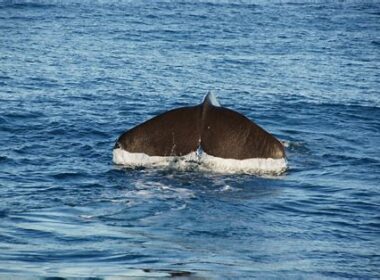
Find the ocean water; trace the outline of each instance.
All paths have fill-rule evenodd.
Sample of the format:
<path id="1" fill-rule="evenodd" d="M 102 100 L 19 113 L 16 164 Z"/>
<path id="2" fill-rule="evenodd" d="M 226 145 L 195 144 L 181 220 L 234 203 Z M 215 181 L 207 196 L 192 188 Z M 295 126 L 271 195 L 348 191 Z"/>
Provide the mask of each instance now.
<path id="1" fill-rule="evenodd" d="M 56 277 L 109 279 L 142 278 L 220 279 L 325 279 L 346 278 L 379 279 L 380 272 L 380 3 L 376 1 L 172 1 L 0 1 L 0 279 Z M 223 105 L 244 114 L 288 144 L 287 153 L 289 168 L 282 176 L 260 176 L 183 171 L 168 169 L 124 169 L 112 164 L 112 149 L 115 141 L 122 132 L 149 118 L 172 108 L 198 104 L 208 90 L 212 90 Z"/>

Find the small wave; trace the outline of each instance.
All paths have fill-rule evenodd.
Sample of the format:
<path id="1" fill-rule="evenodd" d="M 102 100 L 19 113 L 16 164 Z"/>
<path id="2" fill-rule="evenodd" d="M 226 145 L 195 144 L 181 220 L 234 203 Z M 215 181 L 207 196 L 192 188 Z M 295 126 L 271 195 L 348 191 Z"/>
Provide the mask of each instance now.
<path id="1" fill-rule="evenodd" d="M 35 118 L 44 117 L 46 116 L 43 112 L 39 111 L 11 111 L 13 112 L 8 112 L 2 115 L 6 118 L 11 119 L 31 119 Z"/>
<path id="2" fill-rule="evenodd" d="M 53 178 L 63 180 L 63 179 L 67 180 L 68 179 L 77 178 L 83 176 L 83 174 L 75 172 L 64 172 L 60 173 L 54 174 L 52 176 Z"/>
<path id="3" fill-rule="evenodd" d="M 307 147 L 304 142 L 298 141 L 292 141 L 284 140 L 286 141 L 281 141 L 285 148 L 287 148 L 288 151 L 292 151 L 302 153 L 306 153 L 310 152 L 308 148 Z"/>
<path id="4" fill-rule="evenodd" d="M 1 81 L 8 80 L 12 80 L 13 78 L 9 76 L 6 76 L 0 75 L 0 79 Z"/>
<path id="5" fill-rule="evenodd" d="M 121 149 L 113 149 L 113 161 L 115 164 L 122 165 L 129 167 L 161 167 L 184 171 L 196 171 L 211 172 L 231 174 L 237 173 L 248 174 L 263 175 L 268 174 L 279 175 L 285 172 L 287 168 L 287 163 L 286 159 L 265 159 L 263 158 L 238 160 L 234 159 L 225 159 L 209 155 L 204 152 L 200 155 L 195 152 L 179 157 L 171 156 L 167 157 L 155 156 L 149 156 L 143 153 L 130 153 Z"/>
<path id="6" fill-rule="evenodd" d="M 158 197 L 162 199 L 168 199 L 172 198 L 183 199 L 190 199 L 195 197 L 194 193 L 190 190 L 185 188 L 176 187 L 172 187 L 159 182 L 148 181 L 142 180 L 138 180 L 135 184 L 135 190 L 129 192 L 129 195 L 136 196 L 140 198 L 147 198 L 149 199 L 153 197 Z M 158 191 L 159 193 L 155 192 Z"/>
<path id="7" fill-rule="evenodd" d="M 173 270 L 161 269 L 144 269 L 142 270 L 149 275 L 145 275 L 147 276 L 152 277 L 156 276 L 153 274 L 152 276 L 152 273 L 165 273 L 164 276 L 166 277 L 175 278 L 180 277 L 178 278 L 186 277 L 184 278 L 189 279 L 188 277 L 194 276 L 192 275 L 195 273 L 188 271 Z M 199 279 L 203 279 L 201 278 L 199 278 Z M 198 280 L 198 276 L 197 278 Z"/>
<path id="8" fill-rule="evenodd" d="M 25 9 L 36 8 L 43 9 L 56 6 L 52 3 L 59 1 L 41 1 L 19 0 L 7 0 L 2 3 L 0 3 L 0 6 L 4 6 L 11 7 L 17 9 Z"/>
<path id="9" fill-rule="evenodd" d="M 8 159 L 8 157 L 4 155 L 5 156 L 1 155 L 0 156 L 0 163 L 3 162 L 7 161 Z"/>

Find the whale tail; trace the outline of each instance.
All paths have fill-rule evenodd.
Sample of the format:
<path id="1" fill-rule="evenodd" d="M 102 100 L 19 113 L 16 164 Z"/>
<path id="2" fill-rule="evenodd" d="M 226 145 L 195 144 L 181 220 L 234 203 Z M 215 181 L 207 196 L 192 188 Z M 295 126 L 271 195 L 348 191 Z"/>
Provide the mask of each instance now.
<path id="1" fill-rule="evenodd" d="M 282 143 L 269 133 L 262 128 L 239 113 L 227 108 L 222 107 L 214 94 L 209 92 L 204 98 L 202 103 L 196 106 L 186 107 L 171 110 L 153 118 L 141 124 L 122 134 L 116 143 L 115 148 L 120 148 L 132 153 L 142 153 L 152 156 L 180 156 L 195 152 L 200 148 L 206 153 L 216 157 L 232 159 L 269 158 L 277 159 L 285 157 L 285 152 Z"/>

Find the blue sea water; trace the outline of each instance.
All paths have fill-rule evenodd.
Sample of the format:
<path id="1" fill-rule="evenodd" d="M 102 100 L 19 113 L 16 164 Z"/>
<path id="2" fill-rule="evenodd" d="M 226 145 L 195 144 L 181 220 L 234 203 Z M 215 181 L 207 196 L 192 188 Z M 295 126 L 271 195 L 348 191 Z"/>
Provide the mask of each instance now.
<path id="1" fill-rule="evenodd" d="M 150 1 L 70 1 L 0 1 L 0 279 L 58 277 L 123 279 L 131 277 L 198 279 L 320 279 L 349 278 L 380 279 L 380 5 L 378 1 Z M 112 164 L 112 150 L 115 140 L 122 132 L 147 119 L 174 107 L 198 104 L 208 90 L 212 90 L 223 105 L 244 114 L 287 143 L 289 170 L 280 177 L 268 177 L 143 169 L 123 169 Z"/>

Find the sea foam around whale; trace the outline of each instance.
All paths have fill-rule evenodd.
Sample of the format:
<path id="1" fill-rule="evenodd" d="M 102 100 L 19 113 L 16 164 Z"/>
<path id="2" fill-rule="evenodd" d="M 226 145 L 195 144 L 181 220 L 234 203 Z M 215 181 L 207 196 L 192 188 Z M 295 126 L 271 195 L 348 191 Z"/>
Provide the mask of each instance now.
<path id="1" fill-rule="evenodd" d="M 286 159 L 259 158 L 238 160 L 236 159 L 226 159 L 212 156 L 204 152 L 193 152 L 183 156 L 169 156 L 165 157 L 161 156 L 150 156 L 144 153 L 131 153 L 120 148 L 113 150 L 113 162 L 116 164 L 131 167 L 148 167 L 171 168 L 181 170 L 196 170 L 208 172 L 224 173 L 251 174 L 261 175 L 262 174 L 279 175 L 286 171 L 287 167 L 287 163 Z"/>

